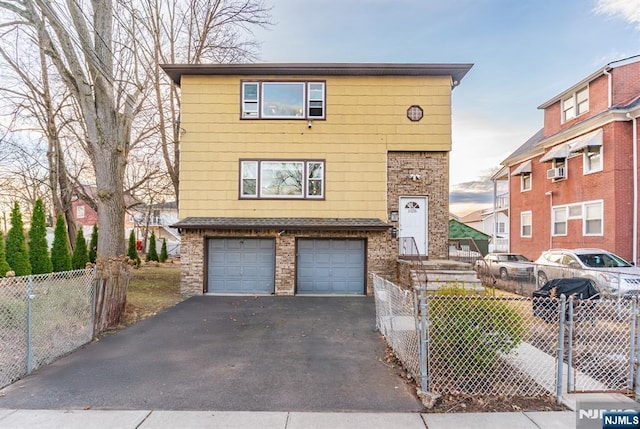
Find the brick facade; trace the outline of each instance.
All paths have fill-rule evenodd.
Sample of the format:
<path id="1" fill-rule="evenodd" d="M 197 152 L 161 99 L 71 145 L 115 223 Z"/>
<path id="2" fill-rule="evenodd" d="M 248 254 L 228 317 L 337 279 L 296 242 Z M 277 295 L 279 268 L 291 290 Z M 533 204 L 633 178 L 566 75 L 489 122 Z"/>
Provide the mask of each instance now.
<path id="1" fill-rule="evenodd" d="M 206 242 L 207 238 L 238 237 L 273 238 L 275 241 L 275 295 L 295 295 L 296 263 L 296 240 L 300 238 L 309 238 L 366 239 L 366 248 L 367 294 L 372 296 L 373 288 L 371 277 L 368 273 L 373 272 L 386 276 L 394 275 L 396 254 L 395 248 L 390 246 L 389 232 L 337 231 L 286 231 L 283 235 L 277 230 L 257 230 L 253 231 L 239 230 L 185 230 L 182 234 L 183 255 L 181 259 L 181 295 L 186 296 L 200 295 L 204 293 L 206 277 Z"/>
<path id="2" fill-rule="evenodd" d="M 531 190 L 521 191 L 521 176 L 510 176 L 510 250 L 536 260 L 543 250 L 551 248 L 575 248 L 590 247 L 606 249 L 631 261 L 639 252 L 633 250 L 634 211 L 640 208 L 633 206 L 634 178 L 633 163 L 633 122 L 630 118 L 638 116 L 638 108 L 635 104 L 640 96 L 640 61 L 611 68 L 611 108 L 609 104 L 609 78 L 607 74 L 596 75 L 589 83 L 589 111 L 563 124 L 561 120 L 561 97 L 545 103 L 544 139 L 522 155 L 509 159 L 508 164 L 512 172 L 525 158 L 531 160 Z M 565 160 L 566 178 L 558 180 L 547 179 L 546 170 L 553 167 L 551 162 L 540 163 L 540 159 L 552 148 L 595 130 L 602 130 L 601 162 L 602 170 L 584 174 L 585 155 L 581 151 L 570 153 Z M 588 235 L 584 233 L 584 216 L 568 218 L 566 235 L 552 235 L 552 207 L 602 201 L 602 235 Z M 521 212 L 530 211 L 532 215 L 532 237 L 521 237 Z"/>
<path id="3" fill-rule="evenodd" d="M 449 184 L 449 152 L 388 152 L 387 197 L 388 211 L 398 211 L 399 200 L 400 196 L 426 196 L 428 200 L 428 259 L 448 259 Z M 415 181 L 410 178 L 410 174 L 420 174 L 420 180 Z M 399 222 L 390 222 L 397 228 Z"/>
<path id="4" fill-rule="evenodd" d="M 365 231 L 304 231 L 288 230 L 283 234 L 279 234 L 280 230 L 191 230 L 187 229 L 182 232 L 181 283 L 181 294 L 188 296 L 202 294 L 205 288 L 206 274 L 206 239 L 217 237 L 258 237 L 275 239 L 275 294 L 280 295 L 295 295 L 296 269 L 296 240 L 300 238 L 361 238 L 366 239 L 367 294 L 372 294 L 372 283 L 369 273 L 374 272 L 386 276 L 395 276 L 397 272 L 398 240 L 391 237 L 390 231 L 379 232 Z M 446 259 L 448 246 L 448 196 L 449 162 L 448 152 L 388 152 L 388 187 L 387 200 L 389 213 L 398 209 L 399 197 L 404 196 L 428 196 L 428 225 L 429 259 Z M 416 181 L 410 179 L 409 174 L 420 174 L 421 179 Z M 398 227 L 397 222 L 390 222 L 394 227 Z"/>

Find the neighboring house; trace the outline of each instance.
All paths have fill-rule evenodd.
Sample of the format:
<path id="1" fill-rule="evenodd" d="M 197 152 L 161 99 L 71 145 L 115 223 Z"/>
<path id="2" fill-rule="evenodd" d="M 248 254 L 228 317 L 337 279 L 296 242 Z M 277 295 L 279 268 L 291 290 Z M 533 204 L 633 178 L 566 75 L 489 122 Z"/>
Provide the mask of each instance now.
<path id="1" fill-rule="evenodd" d="M 451 259 L 460 259 L 461 255 L 468 263 L 470 258 L 476 258 L 487 254 L 489 245 L 490 235 L 484 233 L 460 221 L 453 219 L 449 219 L 449 252 Z M 472 239 L 475 245 L 470 242 Z"/>
<path id="2" fill-rule="evenodd" d="M 472 66 L 467 64 L 246 64 L 242 65 L 166 65 L 162 67 L 181 89 L 180 221 L 175 226 L 181 231 L 181 291 L 187 295 L 209 293 L 342 294 L 372 294 L 372 282 L 368 272 L 394 273 L 401 239 L 415 239 L 419 254 L 433 258 L 447 258 L 448 227 L 449 153 L 451 149 L 451 92 Z"/>
<path id="3" fill-rule="evenodd" d="M 487 251 L 500 251 L 508 249 L 508 194 L 499 194 L 495 200 L 497 205 L 471 212 L 459 219 L 461 223 L 490 237 Z"/>
<path id="4" fill-rule="evenodd" d="M 176 201 L 137 206 L 135 210 L 134 218 L 136 234 L 138 238 L 144 237 L 146 231 L 149 237 L 153 231 L 156 238 L 157 250 L 160 252 L 163 239 L 167 241 L 167 250 L 169 255 L 176 256 L 180 255 L 180 235 L 177 229 L 171 226 L 178 221 L 178 206 Z"/>
<path id="5" fill-rule="evenodd" d="M 640 55 L 608 64 L 540 106 L 544 111 L 544 127 L 507 158 L 502 164 L 509 168 L 510 194 L 510 231 L 511 251 L 536 259 L 545 249 L 563 247 L 567 248 L 594 247 L 606 249 L 634 262 L 638 261 L 638 118 L 640 114 Z"/>
<path id="6" fill-rule="evenodd" d="M 72 198 L 72 208 L 74 220 L 78 226 L 83 228 L 83 232 L 85 239 L 89 240 L 94 225 L 98 223 L 98 214 L 86 201 L 82 199 L 81 193 L 76 193 Z M 125 197 L 126 212 L 124 221 L 126 237 L 127 239 L 130 232 L 135 227 L 134 216 L 134 208 L 142 203 L 138 200 L 127 193 Z M 81 191 L 86 195 L 97 197 L 97 187 L 85 186 Z"/>

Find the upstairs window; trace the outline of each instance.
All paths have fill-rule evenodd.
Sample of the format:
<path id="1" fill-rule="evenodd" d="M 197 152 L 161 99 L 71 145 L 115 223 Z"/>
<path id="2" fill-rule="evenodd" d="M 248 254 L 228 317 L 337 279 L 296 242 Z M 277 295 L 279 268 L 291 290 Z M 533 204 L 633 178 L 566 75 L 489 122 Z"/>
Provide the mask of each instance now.
<path id="1" fill-rule="evenodd" d="M 586 174 L 595 172 L 602 171 L 602 167 L 601 146 L 588 146 L 584 153 L 584 173 Z"/>
<path id="2" fill-rule="evenodd" d="M 532 180 L 531 173 L 523 173 L 521 176 L 521 192 L 531 190 L 532 186 Z"/>
<path id="3" fill-rule="evenodd" d="M 276 82 L 242 82 L 241 118 L 246 119 L 324 119 L 326 105 L 325 82 Z"/>
<path id="4" fill-rule="evenodd" d="M 241 160 L 240 165 L 240 198 L 291 199 L 324 199 L 324 161 L 310 160 Z"/>
<path id="5" fill-rule="evenodd" d="M 588 86 L 573 93 L 562 100 L 562 121 L 563 123 L 568 121 L 587 112 L 589 108 L 589 89 Z"/>

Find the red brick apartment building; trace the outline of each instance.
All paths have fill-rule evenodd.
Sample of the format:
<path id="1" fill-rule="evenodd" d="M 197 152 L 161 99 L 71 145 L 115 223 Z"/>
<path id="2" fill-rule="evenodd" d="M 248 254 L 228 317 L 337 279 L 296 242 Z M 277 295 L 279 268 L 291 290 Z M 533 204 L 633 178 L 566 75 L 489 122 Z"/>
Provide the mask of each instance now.
<path id="1" fill-rule="evenodd" d="M 544 110 L 544 127 L 512 153 L 502 164 L 508 168 L 510 229 L 510 249 L 534 259 L 543 251 L 550 248 L 599 247 L 615 253 L 638 264 L 639 212 L 638 121 L 640 114 L 640 55 L 610 63 L 538 107 Z"/>

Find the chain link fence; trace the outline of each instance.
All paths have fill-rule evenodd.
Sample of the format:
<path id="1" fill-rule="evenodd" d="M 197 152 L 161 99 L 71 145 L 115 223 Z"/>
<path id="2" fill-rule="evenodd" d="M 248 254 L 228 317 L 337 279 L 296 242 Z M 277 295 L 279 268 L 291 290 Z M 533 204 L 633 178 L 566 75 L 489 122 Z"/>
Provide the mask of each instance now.
<path id="1" fill-rule="evenodd" d="M 10 384 L 20 378 L 85 344 L 92 340 L 93 334 L 94 301 L 93 288 L 95 276 L 95 269 L 86 269 L 40 275 L 6 278 L 0 278 L 0 387 Z"/>
<path id="2" fill-rule="evenodd" d="M 416 324 L 416 300 L 413 292 L 400 288 L 391 282 L 374 274 L 374 292 L 376 308 L 376 327 L 385 337 L 387 342 L 412 378 L 418 381 L 420 376 L 419 345 L 418 330 Z"/>
<path id="3" fill-rule="evenodd" d="M 407 370 L 420 385 L 421 390 L 442 394 L 522 396 L 555 396 L 559 399 L 567 391 L 612 391 L 629 393 L 640 389 L 634 378 L 638 376 L 637 364 L 640 360 L 638 307 L 636 299 L 575 300 L 571 298 L 532 298 L 509 296 L 488 296 L 466 295 L 461 289 L 441 290 L 437 294 L 427 293 L 426 287 L 419 291 L 407 290 L 373 274 L 378 328 Z"/>

